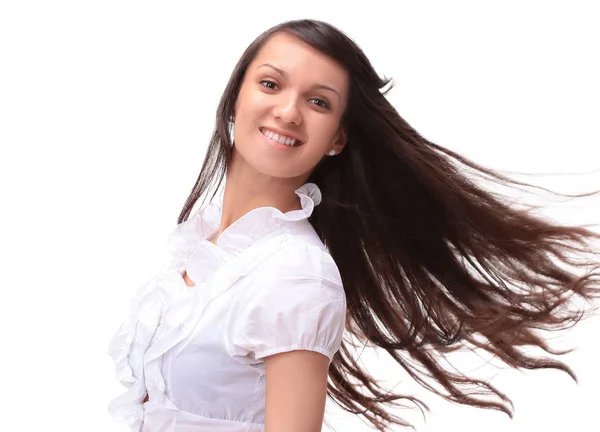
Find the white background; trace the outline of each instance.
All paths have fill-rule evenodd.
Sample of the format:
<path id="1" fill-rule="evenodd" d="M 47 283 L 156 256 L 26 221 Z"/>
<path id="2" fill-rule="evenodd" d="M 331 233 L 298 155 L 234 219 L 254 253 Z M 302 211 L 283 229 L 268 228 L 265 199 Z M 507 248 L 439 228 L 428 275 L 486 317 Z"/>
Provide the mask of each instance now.
<path id="1" fill-rule="evenodd" d="M 109 419 L 105 407 L 123 389 L 115 382 L 107 345 L 126 313 L 131 293 L 163 262 L 165 241 L 200 170 L 213 125 L 216 106 L 234 65 L 245 47 L 262 31 L 284 20 L 305 17 L 326 20 L 342 29 L 363 48 L 380 74 L 394 77 L 396 85 L 389 97 L 402 116 L 427 138 L 498 170 L 552 174 L 524 179 L 564 192 L 587 192 L 600 187 L 599 128 L 600 109 L 599 16 L 593 1 L 443 2 L 359 1 L 245 2 L 11 1 L 0 4 L 0 188 L 2 203 L 0 230 L 1 343 L 0 430 L 126 431 L 126 427 Z M 501 413 L 453 405 L 423 392 L 417 393 L 433 408 L 424 423 L 417 413 L 406 414 L 421 431 L 597 431 L 600 381 L 597 365 L 599 319 L 583 322 L 559 342 L 578 349 L 564 358 L 581 378 L 579 386 L 558 371 L 517 372 L 506 369 L 489 371 L 495 385 L 512 396 L 516 409 L 514 421 Z M 565 223 L 596 223 L 600 221 L 598 198 L 551 206 L 546 213 Z M 398 368 L 382 354 L 379 361 L 370 353 L 363 358 L 375 375 L 395 384 L 403 377 Z M 339 431 L 369 431 L 358 417 L 342 413 L 329 403 L 328 418 Z M 410 393 L 415 388 L 408 383 L 395 390 Z"/>

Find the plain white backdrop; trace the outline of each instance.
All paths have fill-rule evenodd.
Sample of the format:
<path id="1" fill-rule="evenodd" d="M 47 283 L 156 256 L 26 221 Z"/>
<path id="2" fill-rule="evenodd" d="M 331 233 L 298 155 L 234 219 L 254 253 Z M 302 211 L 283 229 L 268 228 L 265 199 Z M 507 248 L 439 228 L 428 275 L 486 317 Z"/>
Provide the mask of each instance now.
<path id="1" fill-rule="evenodd" d="M 127 431 L 126 427 L 109 419 L 106 409 L 109 400 L 123 390 L 115 381 L 107 344 L 128 310 L 130 294 L 162 265 L 166 240 L 200 169 L 214 125 L 215 109 L 235 63 L 247 45 L 262 31 L 284 20 L 307 17 L 325 20 L 341 28 L 362 47 L 380 74 L 393 77 L 396 85 L 388 97 L 403 117 L 428 139 L 496 169 L 549 175 L 521 178 L 563 192 L 589 192 L 600 187 L 599 126 L 600 110 L 599 17 L 593 1 L 417 2 L 389 1 L 308 1 L 296 2 L 259 2 L 5 1 L 0 4 L 0 188 L 2 203 L 0 230 L 1 344 L 0 430 Z M 581 382 L 577 386 L 566 374 L 555 371 L 522 372 L 505 369 L 480 369 L 515 401 L 514 421 L 502 413 L 452 405 L 403 381 L 394 390 L 418 395 L 432 407 L 425 423 L 416 412 L 405 414 L 423 432 L 468 431 L 597 431 L 600 378 L 597 367 L 600 319 L 587 320 L 555 342 L 577 349 L 562 359 L 574 368 Z M 600 223 L 600 201 L 596 198 L 549 206 L 547 215 L 565 223 Z M 404 376 L 387 355 L 367 351 L 362 358 L 373 374 L 395 386 Z M 328 401 L 327 418 L 339 431 L 370 431 L 358 417 L 342 412 Z M 478 362 L 465 358 L 462 368 L 470 371 Z"/>

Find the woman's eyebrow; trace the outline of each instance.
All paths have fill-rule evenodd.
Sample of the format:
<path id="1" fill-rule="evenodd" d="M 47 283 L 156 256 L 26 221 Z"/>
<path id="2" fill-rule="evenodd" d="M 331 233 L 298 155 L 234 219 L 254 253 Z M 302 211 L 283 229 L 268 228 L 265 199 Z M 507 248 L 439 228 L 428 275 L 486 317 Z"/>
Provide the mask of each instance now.
<path id="1" fill-rule="evenodd" d="M 271 68 L 287 79 L 289 78 L 288 73 L 283 70 L 273 65 L 268 63 L 264 63 L 257 67 L 257 69 L 263 67 L 267 67 Z M 339 92 L 333 88 L 324 84 L 316 84 L 311 88 L 323 89 L 331 91 L 335 93 L 341 101 L 341 96 Z"/>

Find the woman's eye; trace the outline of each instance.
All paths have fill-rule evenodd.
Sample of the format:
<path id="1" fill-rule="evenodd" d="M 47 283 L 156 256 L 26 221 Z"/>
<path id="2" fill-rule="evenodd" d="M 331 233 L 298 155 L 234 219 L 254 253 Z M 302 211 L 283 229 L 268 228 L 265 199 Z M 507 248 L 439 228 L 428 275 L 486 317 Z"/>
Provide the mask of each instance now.
<path id="1" fill-rule="evenodd" d="M 317 101 L 321 103 L 322 104 L 316 103 L 314 104 L 317 105 L 323 108 L 330 109 L 330 107 L 329 103 L 321 99 L 315 98 L 314 98 L 310 100 L 313 101 Z"/>
<path id="2" fill-rule="evenodd" d="M 330 110 L 331 108 L 328 102 L 322 99 L 316 98 L 311 98 L 310 101 L 317 101 L 316 103 L 310 102 L 313 103 L 313 104 L 325 109 Z M 258 82 L 263 86 L 272 90 L 274 90 L 277 86 L 278 85 L 274 82 L 269 80 L 262 80 Z"/>
<path id="3" fill-rule="evenodd" d="M 273 89 L 278 85 L 272 81 L 266 80 L 262 80 L 261 79 L 260 84 L 270 89 Z M 272 87 L 271 87 L 265 84 L 271 84 L 274 86 Z"/>

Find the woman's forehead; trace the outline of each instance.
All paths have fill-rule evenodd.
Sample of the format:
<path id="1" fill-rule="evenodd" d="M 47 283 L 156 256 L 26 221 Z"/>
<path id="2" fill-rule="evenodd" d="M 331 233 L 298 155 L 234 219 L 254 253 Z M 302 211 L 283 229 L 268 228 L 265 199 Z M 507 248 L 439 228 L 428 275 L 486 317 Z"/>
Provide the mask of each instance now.
<path id="1" fill-rule="evenodd" d="M 345 91 L 348 84 L 348 72 L 335 60 L 294 36 L 284 33 L 278 33 L 268 39 L 249 66 L 250 71 L 262 71 L 274 73 L 291 80 L 313 81 L 337 89 L 341 94 Z"/>

